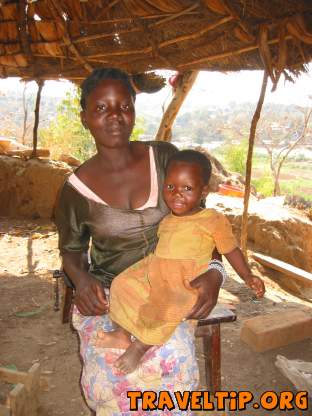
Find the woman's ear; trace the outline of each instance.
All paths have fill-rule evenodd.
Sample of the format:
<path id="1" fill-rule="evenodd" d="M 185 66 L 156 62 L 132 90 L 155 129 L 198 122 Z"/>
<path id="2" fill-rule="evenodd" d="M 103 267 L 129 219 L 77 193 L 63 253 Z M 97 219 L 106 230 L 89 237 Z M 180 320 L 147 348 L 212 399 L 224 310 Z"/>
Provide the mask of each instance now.
<path id="1" fill-rule="evenodd" d="M 80 113 L 80 116 L 81 122 L 85 129 L 88 129 L 87 123 L 85 117 L 85 113 L 83 109 Z"/>

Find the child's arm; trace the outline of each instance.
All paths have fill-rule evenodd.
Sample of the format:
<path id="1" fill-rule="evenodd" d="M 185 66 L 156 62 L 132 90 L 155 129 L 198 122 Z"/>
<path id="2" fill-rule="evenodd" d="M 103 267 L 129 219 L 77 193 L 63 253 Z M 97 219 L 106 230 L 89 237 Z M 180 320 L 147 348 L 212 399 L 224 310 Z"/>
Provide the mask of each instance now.
<path id="1" fill-rule="evenodd" d="M 258 298 L 262 297 L 265 292 L 265 287 L 263 281 L 257 276 L 253 275 L 240 249 L 238 247 L 226 254 L 224 254 L 227 259 L 231 265 L 238 274 L 255 293 Z"/>

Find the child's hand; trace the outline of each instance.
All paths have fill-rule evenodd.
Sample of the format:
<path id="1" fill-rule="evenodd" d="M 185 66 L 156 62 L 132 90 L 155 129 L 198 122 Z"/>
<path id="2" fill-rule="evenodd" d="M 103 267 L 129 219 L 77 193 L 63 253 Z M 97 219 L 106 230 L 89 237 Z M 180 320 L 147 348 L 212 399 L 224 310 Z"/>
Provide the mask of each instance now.
<path id="1" fill-rule="evenodd" d="M 257 298 L 262 298 L 265 292 L 265 286 L 262 280 L 257 276 L 250 274 L 246 280 L 245 280 L 248 287 L 250 287 L 254 292 Z"/>

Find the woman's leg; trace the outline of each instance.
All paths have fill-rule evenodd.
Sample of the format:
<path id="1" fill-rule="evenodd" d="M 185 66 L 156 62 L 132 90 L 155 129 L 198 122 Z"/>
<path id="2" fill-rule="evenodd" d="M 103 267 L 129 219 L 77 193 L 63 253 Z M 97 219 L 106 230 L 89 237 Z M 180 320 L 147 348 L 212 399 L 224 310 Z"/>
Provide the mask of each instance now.
<path id="1" fill-rule="evenodd" d="M 99 330 L 110 331 L 114 329 L 112 323 L 107 315 L 100 317 L 85 317 L 79 314 L 75 308 L 73 316 L 73 323 L 80 336 L 80 351 L 83 362 L 83 370 L 81 380 L 81 384 L 87 403 L 91 409 L 101 415 L 101 411 L 106 416 L 129 416 L 129 404 L 128 391 L 139 391 L 152 390 L 158 392 L 165 390 L 172 392 L 177 391 L 196 390 L 198 386 L 198 366 L 195 358 L 194 337 L 194 326 L 187 321 L 180 324 L 168 342 L 160 347 L 153 347 L 146 352 L 139 367 L 131 375 L 124 374 L 114 366 L 116 361 L 125 350 L 97 348 L 92 341 Z M 180 411 L 177 407 L 170 412 L 170 416 L 191 415 L 189 411 Z M 140 410 L 141 415 L 155 415 L 149 411 L 145 413 Z"/>

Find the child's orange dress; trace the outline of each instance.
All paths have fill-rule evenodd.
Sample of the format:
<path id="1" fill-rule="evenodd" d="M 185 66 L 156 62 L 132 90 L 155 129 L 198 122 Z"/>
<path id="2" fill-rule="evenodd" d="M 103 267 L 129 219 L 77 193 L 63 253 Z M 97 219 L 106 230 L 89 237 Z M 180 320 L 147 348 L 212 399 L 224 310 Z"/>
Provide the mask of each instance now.
<path id="1" fill-rule="evenodd" d="M 161 345 L 169 339 L 176 327 L 192 308 L 197 299 L 197 290 L 190 288 L 189 282 L 206 271 L 214 249 L 216 246 L 220 254 L 228 253 L 237 247 L 236 239 L 233 235 L 231 225 L 225 216 L 213 209 L 205 209 L 193 215 L 180 217 L 170 214 L 161 221 L 158 231 L 159 240 L 155 252 L 130 267 L 116 277 L 112 283 L 110 293 L 110 315 L 111 319 L 142 342 L 149 345 Z"/>

